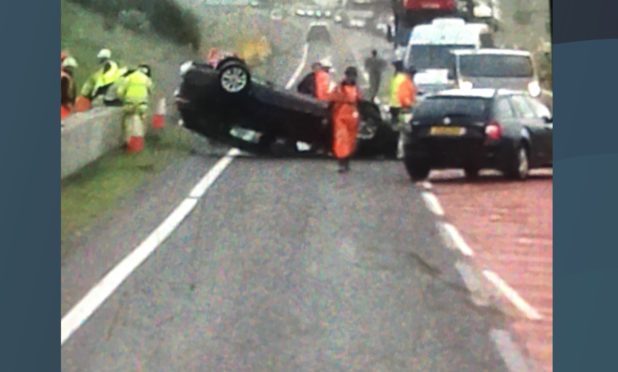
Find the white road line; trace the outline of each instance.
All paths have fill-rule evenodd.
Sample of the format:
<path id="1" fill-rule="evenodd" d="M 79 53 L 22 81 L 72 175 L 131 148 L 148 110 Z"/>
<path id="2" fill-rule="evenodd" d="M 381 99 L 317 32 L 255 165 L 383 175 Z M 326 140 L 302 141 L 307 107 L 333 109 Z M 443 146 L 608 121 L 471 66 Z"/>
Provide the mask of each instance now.
<path id="1" fill-rule="evenodd" d="M 421 194 L 424 201 L 429 210 L 433 212 L 435 214 L 439 216 L 444 216 L 444 211 L 440 204 L 438 199 L 437 198 L 433 193 L 429 192 L 422 192 Z"/>
<path id="2" fill-rule="evenodd" d="M 455 262 L 455 268 L 456 268 L 469 291 L 471 300 L 478 306 L 489 306 L 491 295 L 484 289 L 482 280 L 478 272 L 470 265 L 459 260 Z"/>
<path id="3" fill-rule="evenodd" d="M 86 296 L 61 319 L 61 346 L 96 310 L 124 281 L 138 266 L 142 264 L 179 225 L 193 209 L 198 201 L 232 161 L 234 157 L 239 154 L 239 150 L 231 149 L 224 157 L 219 160 L 215 166 L 211 168 L 192 190 L 189 196 L 133 251 L 118 264 L 98 283 L 88 292 Z"/>
<path id="4" fill-rule="evenodd" d="M 468 245 L 458 231 L 453 225 L 448 223 L 444 223 L 443 226 L 444 229 L 448 235 L 453 245 L 462 252 L 465 256 L 473 256 L 473 251 Z"/>
<path id="5" fill-rule="evenodd" d="M 502 292 L 507 298 L 510 301 L 522 312 L 530 319 L 535 320 L 539 320 L 543 317 L 529 304 L 511 287 L 500 277 L 495 273 L 489 270 L 484 270 L 483 272 L 484 276 Z"/>
<path id="6" fill-rule="evenodd" d="M 138 267 L 160 246 L 190 213 L 195 207 L 198 201 L 212 185 L 234 158 L 242 153 L 238 150 L 233 148 L 212 167 L 194 187 L 190 193 L 172 213 L 136 248 L 109 272 L 61 319 L 61 346 L 70 338 L 72 334 L 84 324 L 89 318 L 130 275 Z M 309 45 L 305 44 L 301 63 L 288 83 L 288 90 L 302 71 L 307 59 Z"/>
<path id="7" fill-rule="evenodd" d="M 210 170 L 195 186 L 190 192 L 189 197 L 197 199 L 201 198 L 208 189 L 216 180 L 229 164 L 233 161 L 234 157 L 238 156 L 240 153 L 239 149 L 231 148 L 225 156 L 220 159 Z"/>
<path id="8" fill-rule="evenodd" d="M 117 265 L 100 281 L 88 292 L 86 296 L 73 307 L 61 320 L 61 346 L 97 309 L 124 281 L 139 265 L 143 263 L 174 230 L 185 218 L 193 209 L 197 203 L 197 199 L 185 199 L 140 245 Z"/>
<path id="9" fill-rule="evenodd" d="M 306 43 L 303 48 L 303 53 L 302 55 L 301 62 L 290 79 L 286 85 L 285 89 L 290 89 L 298 78 L 299 76 L 302 72 L 305 66 L 307 59 L 308 55 L 308 51 L 309 45 Z"/>
<path id="10" fill-rule="evenodd" d="M 527 372 L 532 370 L 518 347 L 512 339 L 510 334 L 504 330 L 492 329 L 490 332 L 490 336 L 494 342 L 509 371 L 514 372 Z"/>

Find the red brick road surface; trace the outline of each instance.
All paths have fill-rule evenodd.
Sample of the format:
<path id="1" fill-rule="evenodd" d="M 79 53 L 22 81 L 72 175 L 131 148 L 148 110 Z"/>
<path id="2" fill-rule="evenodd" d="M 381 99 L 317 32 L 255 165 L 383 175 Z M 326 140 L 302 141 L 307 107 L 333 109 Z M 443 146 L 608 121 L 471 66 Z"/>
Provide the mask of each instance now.
<path id="1" fill-rule="evenodd" d="M 542 320 L 530 320 L 504 298 L 505 305 L 513 308 L 512 328 L 522 347 L 529 357 L 546 371 L 552 371 L 553 304 L 552 287 L 552 170 L 538 170 L 525 182 L 508 181 L 495 174 L 485 175 L 475 181 L 466 180 L 459 171 L 433 171 L 430 179 L 433 189 L 445 212 L 447 220 L 454 224 L 473 251 L 475 264 L 481 269 L 492 270 L 518 292 L 520 296 L 541 314 Z"/>

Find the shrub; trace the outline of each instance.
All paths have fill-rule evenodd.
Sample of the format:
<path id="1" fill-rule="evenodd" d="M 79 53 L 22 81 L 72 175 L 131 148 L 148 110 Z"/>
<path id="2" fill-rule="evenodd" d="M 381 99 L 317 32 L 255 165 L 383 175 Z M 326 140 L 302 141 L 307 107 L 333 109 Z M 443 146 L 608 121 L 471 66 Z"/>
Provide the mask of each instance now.
<path id="1" fill-rule="evenodd" d="M 145 13 L 135 9 L 128 10 L 122 10 L 118 16 L 118 20 L 121 25 L 126 28 L 135 31 L 141 32 L 145 32 L 149 30 L 149 22 L 146 14 Z"/>
<path id="2" fill-rule="evenodd" d="M 148 29 L 147 24 L 151 26 L 153 31 L 161 36 L 179 44 L 192 46 L 196 50 L 200 48 L 201 36 L 198 17 L 190 10 L 185 9 L 174 0 L 69 0 L 75 3 L 103 15 L 106 22 L 106 28 L 114 22 L 119 22 L 128 28 L 138 31 L 144 31 Z M 144 16 L 147 21 L 141 18 Z"/>
<path id="3" fill-rule="evenodd" d="M 175 0 L 159 0 L 157 1 L 152 1 L 149 16 L 150 22 L 155 31 L 177 43 L 184 44 L 190 44 L 195 50 L 199 49 L 201 38 L 198 19 L 194 13 L 179 6 Z"/>

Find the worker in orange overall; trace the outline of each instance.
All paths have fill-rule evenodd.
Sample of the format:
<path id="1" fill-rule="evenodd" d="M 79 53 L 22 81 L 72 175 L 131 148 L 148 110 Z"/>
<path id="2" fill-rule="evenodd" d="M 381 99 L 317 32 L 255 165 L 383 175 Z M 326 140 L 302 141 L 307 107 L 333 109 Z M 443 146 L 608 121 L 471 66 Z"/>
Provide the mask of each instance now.
<path id="1" fill-rule="evenodd" d="M 61 72 L 61 120 L 70 114 L 73 110 L 77 94 L 75 79 L 74 78 L 75 70 L 78 66 L 77 61 L 72 56 L 67 56 L 62 59 Z"/>
<path id="2" fill-rule="evenodd" d="M 315 73 L 315 98 L 324 101 L 328 100 L 329 95 L 331 86 L 331 81 L 330 72 L 332 68 L 331 62 L 327 59 L 323 59 L 320 63 L 321 68 L 318 69 Z"/>
<path id="3" fill-rule="evenodd" d="M 344 173 L 350 171 L 350 159 L 356 147 L 356 142 L 359 122 L 358 103 L 361 97 L 357 82 L 358 73 L 356 68 L 352 67 L 347 67 L 344 73 L 345 77 L 329 96 L 328 99 L 332 104 L 333 152 L 339 163 L 338 173 Z"/>

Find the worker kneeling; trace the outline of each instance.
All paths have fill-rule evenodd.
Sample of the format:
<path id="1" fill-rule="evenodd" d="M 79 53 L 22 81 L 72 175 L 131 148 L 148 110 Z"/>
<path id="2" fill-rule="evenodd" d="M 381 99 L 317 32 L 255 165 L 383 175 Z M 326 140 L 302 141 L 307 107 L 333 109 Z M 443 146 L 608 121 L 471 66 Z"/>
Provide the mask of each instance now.
<path id="1" fill-rule="evenodd" d="M 148 65 L 142 64 L 134 71 L 126 75 L 119 84 L 117 92 L 118 98 L 123 102 L 123 125 L 124 137 L 127 148 L 130 152 L 138 152 L 142 150 L 144 146 L 144 141 L 146 117 L 149 107 L 150 96 L 153 86 L 151 78 L 151 70 Z"/>

